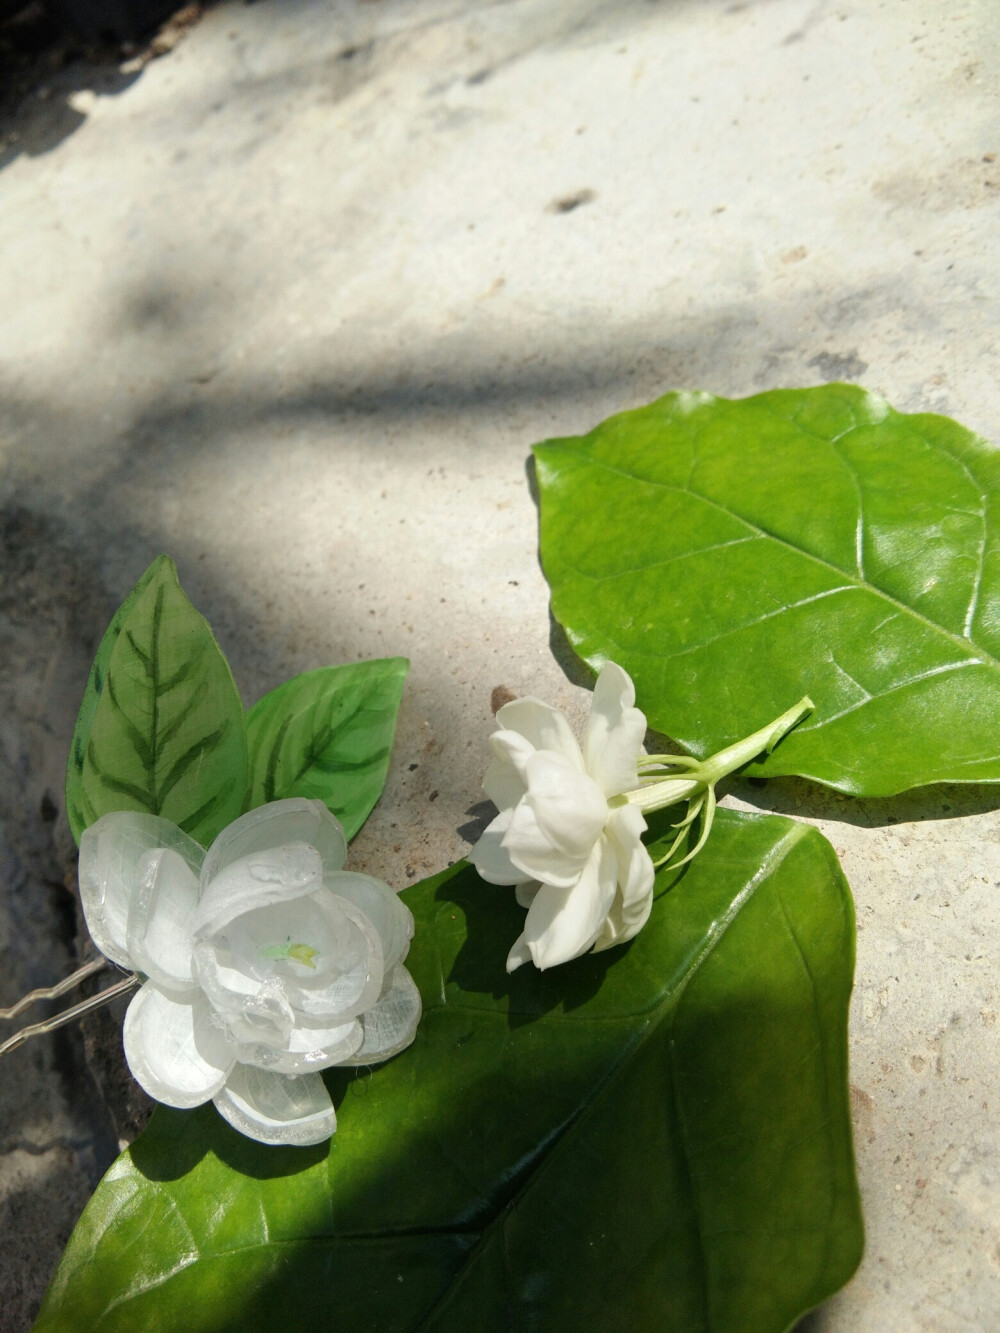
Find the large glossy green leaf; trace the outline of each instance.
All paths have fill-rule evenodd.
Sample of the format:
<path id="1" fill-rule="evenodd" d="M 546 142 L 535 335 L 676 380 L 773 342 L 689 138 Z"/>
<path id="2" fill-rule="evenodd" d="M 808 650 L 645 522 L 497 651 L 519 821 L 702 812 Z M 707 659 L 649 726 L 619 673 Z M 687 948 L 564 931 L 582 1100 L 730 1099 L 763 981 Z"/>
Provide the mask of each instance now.
<path id="1" fill-rule="evenodd" d="M 81 778 L 73 793 L 84 827 L 111 810 L 132 809 L 163 815 L 205 845 L 242 811 L 247 781 L 246 741 L 242 706 L 227 662 L 206 621 L 192 606 L 178 584 L 174 563 L 164 557 L 157 561 L 126 604 L 103 671 L 103 687 L 94 700 L 85 696 L 84 708 L 90 712 Z"/>
<path id="2" fill-rule="evenodd" d="M 541 552 L 555 614 L 578 653 L 596 668 L 608 657 L 628 669 L 652 725 L 702 756 L 752 732 L 808 693 L 817 711 L 749 772 L 805 775 L 854 794 L 883 795 L 937 781 L 1000 781 L 1000 518 L 1000 451 L 943 416 L 897 414 L 883 401 L 851 385 L 771 392 L 736 402 L 693 394 L 670 394 L 648 407 L 611 418 L 585 437 L 550 441 L 535 448 L 541 503 Z"/>
<path id="3" fill-rule="evenodd" d="M 78 845 L 81 834 L 94 817 L 88 818 L 86 811 L 87 804 L 83 778 L 84 762 L 91 726 L 98 703 L 103 692 L 112 651 L 121 632 L 122 626 L 139 596 L 168 558 L 160 555 L 147 569 L 113 617 L 100 642 L 87 682 L 74 731 L 66 773 L 66 809 L 71 830 Z"/>
<path id="4" fill-rule="evenodd" d="M 721 812 L 705 853 L 685 871 L 664 876 L 649 924 L 631 944 L 542 973 L 527 966 L 507 977 L 504 958 L 524 919 L 511 891 L 487 885 L 464 863 L 405 891 L 418 925 L 409 961 L 426 1009 L 413 1047 L 375 1070 L 328 1075 L 340 1123 L 329 1149 L 269 1149 L 240 1138 L 209 1107 L 190 1113 L 161 1110 L 105 1178 L 75 1231 L 41 1313 L 36 1333 L 158 1333 L 289 1329 L 362 1333 L 508 1333 L 512 1328 L 571 1333 L 584 1329 L 658 1333 L 780 1333 L 848 1279 L 859 1260 L 862 1238 L 847 1101 L 846 1017 L 853 968 L 854 920 L 850 894 L 830 845 L 813 828 L 781 818 Z"/>
<path id="5" fill-rule="evenodd" d="M 322 799 L 340 820 L 349 839 L 359 830 L 381 794 L 386 778 L 400 700 L 409 664 L 406 658 L 390 658 L 315 670 L 294 678 L 267 694 L 249 711 L 246 721 L 250 760 L 250 807 L 294 795 Z"/>

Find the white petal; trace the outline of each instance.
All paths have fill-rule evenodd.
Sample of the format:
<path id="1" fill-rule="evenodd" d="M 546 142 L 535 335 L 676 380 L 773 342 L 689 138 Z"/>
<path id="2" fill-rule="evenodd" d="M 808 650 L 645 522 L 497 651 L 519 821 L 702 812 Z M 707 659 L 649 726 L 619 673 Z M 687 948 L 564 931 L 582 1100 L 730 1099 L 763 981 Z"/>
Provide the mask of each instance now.
<path id="1" fill-rule="evenodd" d="M 171 1106 L 185 1108 L 195 1107 L 212 1098 L 223 1085 L 235 1058 L 233 1047 L 223 1030 L 213 1024 L 210 1007 L 201 991 L 190 991 L 185 999 L 164 993 L 152 981 L 147 981 L 129 1005 L 123 1025 L 123 1040 L 126 1058 L 134 1078 L 152 1098 Z"/>
<path id="2" fill-rule="evenodd" d="M 194 942 L 191 926 L 200 891 L 198 877 L 180 855 L 168 848 L 160 848 L 145 855 L 143 873 L 132 896 L 127 915 L 127 948 L 135 968 L 169 990 L 186 990 L 197 984 L 193 955 Z"/>
<path id="3" fill-rule="evenodd" d="M 531 881 L 526 883 L 520 884 L 515 887 L 515 895 L 518 905 L 525 909 L 529 909 L 541 886 L 537 881 Z"/>
<path id="4" fill-rule="evenodd" d="M 114 962 L 129 968 L 133 966 L 127 943 L 128 905 L 141 879 L 144 861 L 149 851 L 165 846 L 177 852 L 196 875 L 199 871 L 205 854 L 201 847 L 170 821 L 144 813 L 123 811 L 106 814 L 83 832 L 80 843 L 79 878 L 81 901 L 88 929 L 97 947 Z"/>
<path id="5" fill-rule="evenodd" d="M 556 888 L 543 884 L 528 912 L 523 937 L 536 967 L 545 969 L 582 955 L 592 946 L 600 932 L 615 895 L 615 856 L 607 841 L 601 837 L 577 883 L 569 889 Z"/>
<path id="6" fill-rule="evenodd" d="M 528 758 L 534 753 L 534 746 L 518 733 L 510 730 L 499 730 L 491 735 L 489 742 L 494 757 L 489 766 L 483 781 L 483 790 L 500 810 L 515 806 L 527 790 L 526 766 Z"/>
<path id="7" fill-rule="evenodd" d="M 583 758 L 579 745 L 562 713 L 541 701 L 530 696 L 504 705 L 496 715 L 497 722 L 502 729 L 516 732 L 527 740 L 537 750 L 547 750 L 560 753 L 580 771 L 584 769 Z"/>
<path id="8" fill-rule="evenodd" d="M 236 861 L 271 848 L 300 843 L 317 848 L 326 872 L 340 871 L 346 859 L 347 845 L 342 826 L 321 801 L 297 797 L 272 802 L 250 811 L 223 830 L 212 845 L 205 859 L 202 877 L 203 886 L 215 878 L 224 867 Z"/>
<path id="9" fill-rule="evenodd" d="M 538 751 L 528 762 L 529 792 L 514 810 L 503 844 L 512 862 L 526 877 L 559 887 L 568 887 L 578 878 L 600 834 L 608 814 L 607 802 L 597 785 L 585 774 L 578 772 L 562 757 L 550 752 Z"/>
<path id="10" fill-rule="evenodd" d="M 325 879 L 326 887 L 334 894 L 351 902 L 374 927 L 379 935 L 382 943 L 383 965 L 386 974 L 406 956 L 414 931 L 413 915 L 396 893 L 386 884 L 370 876 L 342 871 Z"/>
<path id="11" fill-rule="evenodd" d="M 336 1115 L 321 1075 L 315 1073 L 293 1076 L 261 1070 L 249 1065 L 237 1064 L 226 1085 L 214 1098 L 214 1104 L 220 1113 L 235 1129 L 254 1140 L 271 1145 L 307 1146 L 327 1140 L 336 1130 Z"/>
<path id="12" fill-rule="evenodd" d="M 468 855 L 468 859 L 487 882 L 499 885 L 511 885 L 530 881 L 531 877 L 515 866 L 503 844 L 503 840 L 511 823 L 512 811 L 508 810 L 498 815 L 486 829 Z"/>
<path id="13" fill-rule="evenodd" d="M 265 848 L 224 865 L 212 879 L 202 878 L 202 896 L 192 923 L 193 932 L 206 937 L 220 932 L 236 919 L 258 909 L 291 902 L 314 893 L 323 884 L 323 865 L 316 847 L 300 843 Z"/>
<path id="14" fill-rule="evenodd" d="M 597 952 L 633 938 L 645 924 L 651 912 L 655 871 L 650 855 L 640 839 L 646 828 L 646 821 L 636 806 L 628 805 L 612 810 L 605 832 L 616 856 L 618 889 L 607 919 L 594 947 Z"/>
<path id="15" fill-rule="evenodd" d="M 364 1039 L 360 1047 L 348 1057 L 338 1062 L 345 1065 L 360 1066 L 385 1061 L 410 1045 L 414 1038 L 421 1013 L 421 1001 L 419 992 L 406 968 L 400 965 L 395 967 L 379 1000 L 363 1014 L 361 1020 L 364 1031 Z"/>
<path id="16" fill-rule="evenodd" d="M 607 662 L 598 676 L 594 690 L 590 716 L 584 736 L 583 750 L 587 771 L 597 782 L 606 796 L 620 794 L 638 787 L 637 763 L 646 729 L 646 717 L 634 706 L 635 692 L 631 679 L 623 669 L 612 662 Z"/>
<path id="17" fill-rule="evenodd" d="M 362 1043 L 364 1034 L 361 1022 L 355 1018 L 346 1023 L 332 1028 L 310 1028 L 299 1026 L 293 1029 L 289 1036 L 286 1048 L 280 1048 L 264 1043 L 240 1043 L 237 1048 L 237 1057 L 240 1062 L 276 1072 L 288 1074 L 315 1072 L 347 1061 Z"/>
<path id="18" fill-rule="evenodd" d="M 653 862 L 640 836 L 647 830 L 646 821 L 641 811 L 634 805 L 625 805 L 612 810 L 605 831 L 615 851 L 618 864 L 617 880 L 627 911 L 630 907 L 643 901 L 652 891 L 655 873 Z"/>
<path id="19" fill-rule="evenodd" d="M 533 961 L 531 952 L 523 932 L 518 938 L 509 953 L 506 964 L 506 972 L 511 973 L 524 964 Z"/>

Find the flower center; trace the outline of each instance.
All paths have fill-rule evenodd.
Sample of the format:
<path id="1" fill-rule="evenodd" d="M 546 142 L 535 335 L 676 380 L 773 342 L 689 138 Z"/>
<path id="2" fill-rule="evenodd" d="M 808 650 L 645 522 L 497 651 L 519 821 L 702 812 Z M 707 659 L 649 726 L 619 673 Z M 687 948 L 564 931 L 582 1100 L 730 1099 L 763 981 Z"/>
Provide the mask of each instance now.
<path id="1" fill-rule="evenodd" d="M 258 952 L 261 957 L 272 960 L 283 960 L 291 958 L 303 965 L 315 970 L 316 966 L 314 959 L 318 956 L 320 951 L 304 943 L 293 943 L 289 936 L 284 943 L 274 944 L 269 944 L 259 948 Z"/>

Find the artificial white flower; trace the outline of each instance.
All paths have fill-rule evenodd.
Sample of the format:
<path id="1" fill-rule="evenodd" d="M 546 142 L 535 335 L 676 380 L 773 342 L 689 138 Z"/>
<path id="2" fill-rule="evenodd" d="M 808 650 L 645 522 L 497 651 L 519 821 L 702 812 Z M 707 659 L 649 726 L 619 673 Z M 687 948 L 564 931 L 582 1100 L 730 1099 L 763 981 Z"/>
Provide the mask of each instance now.
<path id="1" fill-rule="evenodd" d="M 647 826 L 639 807 L 628 802 L 625 794 L 639 786 L 638 765 L 647 720 L 635 706 L 634 686 L 624 670 L 609 661 L 598 676 L 582 749 L 561 712 L 530 696 L 504 705 L 497 713 L 498 730 L 489 738 L 494 757 L 483 782 L 484 790 L 500 811 L 469 855 L 481 876 L 491 883 L 516 886 L 518 903 L 528 908 L 524 931 L 511 950 L 506 964 L 509 972 L 528 961 L 543 969 L 631 939 L 645 923 L 651 911 L 654 865 L 640 838 Z"/>
<path id="2" fill-rule="evenodd" d="M 80 849 L 80 890 L 87 926 L 98 948 L 112 961 L 147 978 L 127 1010 L 123 1032 L 126 1057 L 134 1077 L 154 1099 L 188 1109 L 211 1099 L 224 1118 L 245 1135 L 268 1144 L 313 1144 L 328 1138 L 336 1128 L 335 1112 L 319 1071 L 335 1065 L 368 1065 L 388 1059 L 412 1042 L 421 1010 L 419 993 L 403 964 L 413 932 L 413 916 L 388 886 L 369 876 L 342 871 L 348 847 L 341 825 L 320 801 L 293 797 L 256 808 L 227 827 L 206 852 L 173 823 L 138 811 L 107 813 L 83 833 Z"/>
<path id="3" fill-rule="evenodd" d="M 530 960 L 541 970 L 626 941 L 638 934 L 651 912 L 655 869 L 671 860 L 700 814 L 701 832 L 693 847 L 674 866 L 694 858 L 706 843 L 715 814 L 715 783 L 772 747 L 814 707 L 807 697 L 765 727 L 703 761 L 688 755 L 646 755 L 642 748 L 647 719 L 636 707 L 633 682 L 621 667 L 608 661 L 598 675 L 581 750 L 563 714 L 531 696 L 505 705 L 496 713 L 499 729 L 489 738 L 494 757 L 482 786 L 500 811 L 468 856 L 483 878 L 497 885 L 514 885 L 518 903 L 528 909 L 525 927 L 506 960 L 508 973 Z M 640 837 L 648 829 L 642 812 L 667 808 L 686 800 L 689 809 L 669 850 L 654 864 Z"/>

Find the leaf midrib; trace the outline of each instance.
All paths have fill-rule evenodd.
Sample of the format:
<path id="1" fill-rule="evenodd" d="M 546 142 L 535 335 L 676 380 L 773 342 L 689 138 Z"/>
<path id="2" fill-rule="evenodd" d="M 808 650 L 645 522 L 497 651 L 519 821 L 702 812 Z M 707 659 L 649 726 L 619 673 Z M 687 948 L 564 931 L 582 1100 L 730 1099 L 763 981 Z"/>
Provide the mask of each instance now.
<path id="1" fill-rule="evenodd" d="M 371 1242 L 375 1243 L 426 1236 L 478 1236 L 476 1244 L 470 1248 L 441 1297 L 422 1318 L 417 1330 L 425 1328 L 447 1301 L 457 1282 L 493 1230 L 509 1212 L 594 1107 L 622 1075 L 632 1057 L 675 1010 L 687 987 L 758 889 L 802 839 L 814 833 L 810 826 L 786 821 L 790 826 L 766 854 L 757 870 L 734 898 L 702 945 L 684 967 L 669 993 L 664 993 L 643 1028 L 623 1050 L 611 1070 L 592 1089 L 567 1123 L 554 1133 L 541 1154 L 527 1170 L 512 1194 L 479 1226 L 464 1228 L 456 1226 L 405 1228 L 388 1231 L 347 1232 L 316 1236 L 267 1238 L 265 1246 Z M 122 1294 L 101 1312 L 98 1320 L 104 1320 L 116 1308 L 165 1285 L 195 1264 L 261 1248 L 257 1242 L 206 1251 L 191 1230 L 179 1200 L 159 1182 L 149 1182 L 189 1235 L 194 1251 L 167 1273 L 161 1274 Z M 689 1155 L 683 1125 L 679 1120 L 682 1150 L 687 1162 Z M 698 1225 L 699 1244 L 702 1234 Z"/>
<path id="2" fill-rule="evenodd" d="M 974 640 L 954 633 L 869 580 L 858 578 L 856 573 L 852 573 L 774 533 L 736 511 L 690 487 L 683 487 L 642 476 L 576 449 L 561 445 L 560 451 L 582 462 L 600 468 L 634 482 L 683 495 L 688 495 L 744 524 L 761 538 L 774 542 L 800 557 L 808 560 L 846 580 L 856 589 L 874 594 L 893 607 L 949 640 L 969 657 L 985 666 L 1000 671 L 1000 661 Z M 978 574 L 974 590 L 978 596 L 980 578 Z"/>
<path id="3" fill-rule="evenodd" d="M 479 1242 L 469 1252 L 449 1282 L 448 1288 L 417 1326 L 415 1333 L 420 1333 L 442 1308 L 466 1267 L 474 1258 L 488 1237 L 534 1182 L 538 1174 L 562 1148 L 588 1114 L 620 1077 L 632 1057 L 668 1017 L 673 1015 L 688 985 L 714 950 L 764 879 L 783 862 L 793 847 L 813 832 L 810 826 L 789 821 L 791 826 L 766 855 L 755 873 L 734 898 L 700 949 L 684 968 L 672 990 L 664 995 L 649 1021 L 623 1051 L 614 1065 L 600 1082 L 596 1084 L 562 1129 L 554 1134 L 542 1155 L 535 1159 L 512 1193 L 481 1226 Z M 685 1163 L 690 1159 L 682 1120 L 679 1120 Z M 702 1236 L 692 1188 L 692 1201 L 700 1247 Z M 391 1238 L 395 1233 L 368 1233 Z"/>

